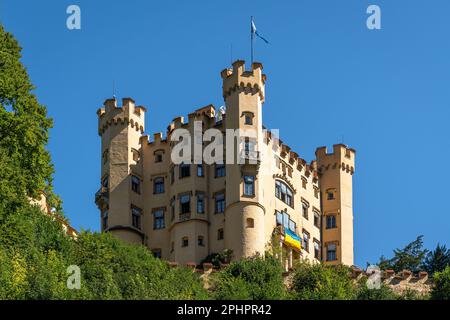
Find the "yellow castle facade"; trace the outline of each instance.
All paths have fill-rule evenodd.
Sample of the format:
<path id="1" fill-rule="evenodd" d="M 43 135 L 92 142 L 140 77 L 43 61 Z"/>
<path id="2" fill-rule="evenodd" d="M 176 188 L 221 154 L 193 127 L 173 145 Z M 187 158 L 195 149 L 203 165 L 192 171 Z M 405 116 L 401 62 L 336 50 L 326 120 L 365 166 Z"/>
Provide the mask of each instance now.
<path id="1" fill-rule="evenodd" d="M 135 105 L 134 99 L 124 98 L 119 108 L 116 99 L 107 99 L 102 107 L 97 111 L 101 141 L 101 186 L 95 197 L 103 232 L 111 232 L 114 236 L 129 242 L 143 244 L 157 256 L 180 264 L 199 263 L 210 254 L 231 250 L 234 259 L 263 254 L 274 240 L 283 249 L 281 258 L 288 269 L 297 258 L 327 263 L 353 265 L 353 225 L 352 180 L 355 164 L 355 151 L 343 144 L 336 144 L 329 152 L 326 147 L 317 148 L 314 160 L 308 163 L 271 132 L 264 128 L 262 120 L 266 78 L 261 63 L 253 63 L 248 71 L 243 60 L 239 60 L 221 72 L 225 109 L 220 112 L 211 105 L 196 110 L 188 115 L 187 121 L 182 117 L 175 118 L 168 127 L 165 136 L 158 132 L 151 138 L 144 133 L 146 107 Z M 233 159 L 243 161 L 207 163 L 197 159 L 180 163 L 173 162 L 173 153 L 178 143 L 173 137 L 179 128 L 194 134 L 194 123 L 201 123 L 203 132 L 209 129 L 215 129 L 223 133 L 225 148 L 228 148 L 226 130 L 249 130 L 254 133 L 251 139 L 244 138 L 243 148 L 238 148 Z M 211 144 L 210 140 L 200 142 L 204 151 Z"/>

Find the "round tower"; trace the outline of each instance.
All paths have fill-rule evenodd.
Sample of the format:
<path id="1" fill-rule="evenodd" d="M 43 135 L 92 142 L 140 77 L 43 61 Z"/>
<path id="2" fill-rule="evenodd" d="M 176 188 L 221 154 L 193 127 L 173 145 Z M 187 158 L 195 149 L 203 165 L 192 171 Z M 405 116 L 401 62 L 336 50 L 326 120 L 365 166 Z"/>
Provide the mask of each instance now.
<path id="1" fill-rule="evenodd" d="M 101 185 L 95 197 L 96 203 L 100 210 L 101 220 L 101 230 L 105 232 L 111 232 L 117 237 L 133 243 L 142 243 L 143 239 L 142 226 L 142 217 L 143 209 L 141 195 L 142 188 L 140 144 L 139 139 L 144 130 L 145 107 L 135 105 L 134 99 L 124 97 L 121 108 L 117 106 L 117 99 L 106 99 L 103 107 L 98 110 L 98 132 L 101 138 Z"/>
<path id="2" fill-rule="evenodd" d="M 262 106 L 264 99 L 265 76 L 262 72 L 262 63 L 252 63 L 251 70 L 245 71 L 245 61 L 239 60 L 233 63 L 232 69 L 226 69 L 221 72 L 223 83 L 223 95 L 226 106 L 227 151 L 226 180 L 226 208 L 224 218 L 225 247 L 232 250 L 234 259 L 251 256 L 257 254 L 263 255 L 266 247 L 265 238 L 265 209 L 260 203 L 262 192 L 258 178 L 260 162 L 259 146 L 263 143 L 262 120 Z M 232 160 L 228 157 L 232 138 L 234 149 Z M 229 134 L 230 129 L 234 130 L 233 136 Z"/>

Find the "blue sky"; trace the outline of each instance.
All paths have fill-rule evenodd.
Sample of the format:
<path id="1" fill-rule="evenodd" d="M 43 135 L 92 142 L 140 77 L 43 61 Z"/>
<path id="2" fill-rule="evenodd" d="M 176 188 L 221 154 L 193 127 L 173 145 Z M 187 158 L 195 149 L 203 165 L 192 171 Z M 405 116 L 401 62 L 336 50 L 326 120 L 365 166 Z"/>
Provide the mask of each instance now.
<path id="1" fill-rule="evenodd" d="M 46 1 L 0 0 L 0 21 L 17 38 L 24 49 L 22 60 L 28 70 L 40 101 L 46 105 L 55 125 L 51 131 L 49 147 L 56 167 L 55 190 L 62 196 L 66 213 L 77 229 L 99 230 L 99 217 L 93 196 L 99 186 L 100 140 L 97 134 L 97 110 L 112 93 L 112 84 L 115 79 L 117 97 L 131 97 L 148 108 L 146 123 L 147 133 L 164 131 L 172 118 L 208 104 L 222 106 L 220 70 L 230 65 L 230 46 L 233 45 L 233 59 L 249 59 L 249 17 L 253 14 L 259 32 L 270 41 L 270 45 L 256 42 L 255 59 L 262 62 L 267 77 L 264 123 L 269 128 L 279 128 L 282 139 L 309 162 L 313 158 L 315 147 L 343 142 L 358 150 L 354 184 L 355 262 L 363 267 L 367 261 L 376 261 L 381 254 L 390 255 L 393 248 L 403 246 L 423 233 L 426 247 L 434 248 L 437 242 L 450 244 L 450 211 L 448 207 L 450 173 L 446 163 L 450 157 L 449 138 L 450 102 L 450 48 L 448 15 L 450 4 L 447 0 L 422 1 L 408 0 L 386 1 L 382 0 L 237 1 Z M 371 4 L 380 5 L 382 13 L 382 30 L 368 30 L 366 26 L 366 9 Z M 75 3 L 81 7 L 81 30 L 69 31 L 66 27 L 66 7 Z"/>

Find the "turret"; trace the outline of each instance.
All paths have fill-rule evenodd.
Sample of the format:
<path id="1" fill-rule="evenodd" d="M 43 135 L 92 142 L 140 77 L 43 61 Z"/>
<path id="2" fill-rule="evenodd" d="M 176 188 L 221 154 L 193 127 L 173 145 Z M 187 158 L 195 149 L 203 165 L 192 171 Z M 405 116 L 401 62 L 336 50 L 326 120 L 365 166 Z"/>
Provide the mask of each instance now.
<path id="1" fill-rule="evenodd" d="M 118 101 L 114 98 L 105 100 L 104 106 L 97 111 L 98 117 L 98 132 L 101 138 L 101 186 L 96 195 L 96 202 L 100 210 L 102 225 L 102 231 L 111 232 L 119 238 L 135 243 L 142 243 L 143 235 L 141 230 L 142 212 L 142 205 L 140 197 L 136 193 L 136 189 L 141 187 L 139 174 L 134 173 L 140 171 L 140 137 L 144 130 L 145 115 L 146 109 L 142 106 L 136 106 L 134 100 L 130 98 L 123 98 L 121 107 L 116 106 Z M 140 186 L 135 187 L 138 181 Z"/>
<path id="2" fill-rule="evenodd" d="M 321 147 L 316 150 L 317 166 L 319 173 L 319 184 L 321 192 L 323 218 L 322 229 L 323 261 L 328 264 L 332 264 L 341 263 L 347 265 L 353 265 L 354 254 L 353 241 L 353 228 L 352 177 L 354 173 L 355 161 L 355 150 L 348 147 L 342 144 L 337 144 L 333 146 L 333 153 L 327 153 L 327 147 Z"/>

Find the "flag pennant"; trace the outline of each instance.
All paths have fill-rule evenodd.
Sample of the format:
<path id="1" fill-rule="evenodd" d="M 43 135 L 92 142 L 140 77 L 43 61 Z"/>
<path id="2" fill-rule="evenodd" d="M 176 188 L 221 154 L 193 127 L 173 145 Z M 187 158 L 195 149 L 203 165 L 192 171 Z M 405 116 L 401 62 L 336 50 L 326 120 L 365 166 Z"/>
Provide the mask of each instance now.
<path id="1" fill-rule="evenodd" d="M 266 43 L 269 44 L 269 41 L 259 34 L 256 28 L 256 26 L 252 18 L 251 23 L 251 29 L 252 35 L 255 35 L 261 39 Z"/>

